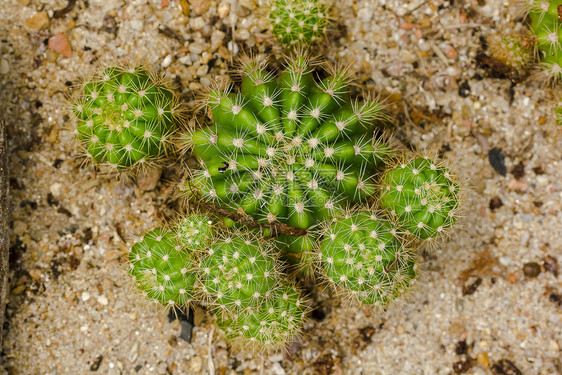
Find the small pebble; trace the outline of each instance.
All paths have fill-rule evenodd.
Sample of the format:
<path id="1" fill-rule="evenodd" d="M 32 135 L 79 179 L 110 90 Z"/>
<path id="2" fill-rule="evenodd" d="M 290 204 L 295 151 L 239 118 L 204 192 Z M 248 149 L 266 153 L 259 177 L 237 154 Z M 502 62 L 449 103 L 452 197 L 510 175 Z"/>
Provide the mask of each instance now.
<path id="1" fill-rule="evenodd" d="M 97 298 L 97 302 L 102 305 L 104 306 L 108 304 L 108 300 L 107 297 L 106 297 L 102 295 Z"/>
<path id="2" fill-rule="evenodd" d="M 63 55 L 69 59 L 72 55 L 72 50 L 69 42 L 66 36 L 60 32 L 48 39 L 48 47 L 54 51 L 59 53 Z"/>
<path id="3" fill-rule="evenodd" d="M 477 355 L 477 361 L 483 366 L 487 368 L 489 367 L 489 361 L 488 356 L 486 352 L 482 352 Z"/>
<path id="4" fill-rule="evenodd" d="M 194 12 L 197 16 L 203 15 L 209 8 L 211 4 L 209 0 L 190 0 L 190 4 Z"/>
<path id="5" fill-rule="evenodd" d="M 131 22 L 131 28 L 132 28 L 137 31 L 141 31 L 143 27 L 143 22 L 139 20 L 134 20 L 132 21 Z"/>
<path id="6" fill-rule="evenodd" d="M 4 59 L 3 59 L 1 60 L 0 61 L 0 74 L 4 75 L 9 73 L 10 71 L 10 66 L 8 61 Z"/>
<path id="7" fill-rule="evenodd" d="M 164 68 L 168 67 L 171 64 L 172 60 L 172 56 L 173 55 L 169 54 L 163 59 L 161 66 Z"/>
<path id="8" fill-rule="evenodd" d="M 450 59 L 455 60 L 458 58 L 458 53 L 455 48 L 450 45 L 446 47 L 446 51 L 445 52 L 446 56 Z M 477 108 L 476 108 L 476 104 L 474 109 L 479 109 Z"/>
<path id="9" fill-rule="evenodd" d="M 154 190 L 161 176 L 162 172 L 162 168 L 158 167 L 156 168 L 152 168 L 138 175 L 136 181 L 139 188 L 143 191 L 149 191 Z"/>
<path id="10" fill-rule="evenodd" d="M 193 372 L 198 373 L 202 368 L 203 364 L 203 360 L 201 357 L 197 356 L 190 360 L 190 368 Z"/>
<path id="11" fill-rule="evenodd" d="M 87 292 L 83 292 L 81 296 L 82 300 L 85 301 L 86 301 L 90 299 L 90 294 Z"/>
<path id="12" fill-rule="evenodd" d="M 523 272 L 526 277 L 533 278 L 537 277 L 541 272 L 541 268 L 539 264 L 535 262 L 528 262 L 530 263 L 525 263 L 523 266 Z"/>
<path id="13" fill-rule="evenodd" d="M 24 25 L 27 30 L 32 32 L 36 32 L 44 28 L 48 25 L 49 21 L 49 18 L 46 12 L 42 11 L 44 12 L 39 12 L 34 15 L 26 20 Z"/>
<path id="14" fill-rule="evenodd" d="M 229 15 L 230 11 L 230 5 L 228 2 L 224 1 L 222 1 L 219 5 L 217 11 L 220 18 L 223 19 L 227 17 Z"/>

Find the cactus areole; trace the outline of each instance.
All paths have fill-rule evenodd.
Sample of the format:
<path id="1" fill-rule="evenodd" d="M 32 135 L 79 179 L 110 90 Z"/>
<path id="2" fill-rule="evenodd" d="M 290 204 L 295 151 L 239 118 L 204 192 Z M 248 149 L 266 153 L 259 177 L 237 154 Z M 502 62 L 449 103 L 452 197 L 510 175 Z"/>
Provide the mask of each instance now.
<path id="1" fill-rule="evenodd" d="M 349 100 L 347 70 L 334 69 L 328 77 L 321 80 L 315 78 L 306 58 L 300 57 L 291 60 L 279 77 L 275 78 L 266 68 L 266 60 L 259 57 L 243 62 L 241 70 L 242 78 L 241 92 L 235 94 L 229 90 L 213 89 L 207 95 L 207 103 L 212 115 L 213 125 L 195 130 L 190 135 L 193 152 L 199 159 L 202 167 L 189 182 L 191 188 L 204 200 L 235 212 L 242 212 L 263 223 L 283 223 L 292 227 L 306 229 L 323 220 L 332 217 L 339 207 L 363 201 L 377 191 L 371 176 L 391 151 L 383 141 L 373 136 L 374 125 L 381 116 L 381 104 L 373 99 L 362 102 Z"/>

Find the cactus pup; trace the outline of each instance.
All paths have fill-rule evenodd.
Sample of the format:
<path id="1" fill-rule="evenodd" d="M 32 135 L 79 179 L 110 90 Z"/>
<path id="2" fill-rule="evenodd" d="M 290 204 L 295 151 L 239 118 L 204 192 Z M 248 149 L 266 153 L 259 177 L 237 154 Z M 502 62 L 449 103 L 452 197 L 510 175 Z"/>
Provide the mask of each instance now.
<path id="1" fill-rule="evenodd" d="M 371 210 L 365 211 L 360 210 L 349 212 L 327 224 L 321 233 L 322 237 L 317 254 L 318 258 L 318 272 L 338 294 L 345 298 L 357 300 L 364 304 L 380 307 L 384 307 L 395 301 L 406 294 L 413 283 L 416 276 L 416 260 L 414 254 L 405 247 L 397 232 L 397 226 Z"/>
<path id="2" fill-rule="evenodd" d="M 211 221 L 207 216 L 194 214 L 181 219 L 176 225 L 157 228 L 145 234 L 142 239 L 133 245 L 128 255 L 129 267 L 129 274 L 133 277 L 136 287 L 143 292 L 148 300 L 154 300 L 165 306 L 185 306 L 197 298 L 198 293 L 196 283 L 198 279 L 199 265 L 198 254 L 212 244 L 214 235 Z"/>
<path id="3" fill-rule="evenodd" d="M 108 166 L 110 171 L 133 172 L 149 167 L 159 162 L 171 151 L 172 137 L 181 124 L 183 110 L 167 79 L 145 66 L 118 66 L 101 69 L 82 84 L 72 101 L 72 110 L 76 119 L 75 135 L 81 142 L 89 160 L 97 164 Z"/>
<path id="4" fill-rule="evenodd" d="M 380 206 L 388 211 L 405 230 L 417 238 L 423 240 L 436 237 L 454 224 L 459 214 L 460 200 L 459 196 L 460 187 L 455 176 L 450 173 L 449 169 L 435 162 L 431 158 L 417 157 L 399 163 L 389 168 L 382 177 L 381 195 L 379 201 Z"/>
<path id="5" fill-rule="evenodd" d="M 279 265 L 276 260 L 276 254 L 270 247 L 270 243 L 263 243 L 247 235 L 228 235 L 230 236 L 218 240 L 206 250 L 200 265 L 200 271 L 201 285 L 204 292 L 204 298 L 214 307 L 228 311 L 233 314 L 239 311 L 254 308 L 264 301 L 269 299 L 274 291 L 279 287 L 280 281 Z"/>
<path id="6" fill-rule="evenodd" d="M 268 300 L 264 301 L 255 307 L 239 311 L 233 314 L 226 314 L 220 311 L 216 312 L 218 325 L 225 333 L 227 338 L 236 345 L 243 347 L 248 347 L 254 351 L 275 350 L 284 348 L 301 333 L 309 309 L 300 291 L 288 283 L 284 283 L 281 287 L 274 291 Z"/>
<path id="7" fill-rule="evenodd" d="M 328 8 L 322 0 L 273 0 L 270 9 L 269 17 L 272 27 L 273 34 L 278 40 L 282 44 L 289 47 L 306 46 L 320 41 L 325 38 L 327 29 L 329 24 L 329 15 Z"/>

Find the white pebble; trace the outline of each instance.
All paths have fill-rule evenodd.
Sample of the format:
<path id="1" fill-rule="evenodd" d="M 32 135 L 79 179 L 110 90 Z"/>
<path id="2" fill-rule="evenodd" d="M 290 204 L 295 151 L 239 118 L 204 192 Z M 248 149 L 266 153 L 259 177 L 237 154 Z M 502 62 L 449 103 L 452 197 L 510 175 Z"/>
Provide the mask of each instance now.
<path id="1" fill-rule="evenodd" d="M 169 54 L 163 59 L 161 66 L 164 68 L 168 67 L 171 64 L 172 60 L 172 56 L 173 55 Z"/>
<path id="2" fill-rule="evenodd" d="M 83 292 L 81 297 L 83 301 L 86 301 L 90 299 L 90 294 L 87 292 Z"/>
<path id="3" fill-rule="evenodd" d="M 143 26 L 143 22 L 139 20 L 134 20 L 132 21 L 131 22 L 131 26 L 134 30 L 138 31 L 142 30 Z"/>
<path id="4" fill-rule="evenodd" d="M 8 61 L 4 59 L 3 58 L 0 62 L 0 74 L 4 75 L 9 73 L 10 71 L 10 67 Z"/>
<path id="5" fill-rule="evenodd" d="M 104 306 L 108 304 L 108 299 L 104 296 L 103 295 L 97 298 L 98 303 L 99 303 Z"/>

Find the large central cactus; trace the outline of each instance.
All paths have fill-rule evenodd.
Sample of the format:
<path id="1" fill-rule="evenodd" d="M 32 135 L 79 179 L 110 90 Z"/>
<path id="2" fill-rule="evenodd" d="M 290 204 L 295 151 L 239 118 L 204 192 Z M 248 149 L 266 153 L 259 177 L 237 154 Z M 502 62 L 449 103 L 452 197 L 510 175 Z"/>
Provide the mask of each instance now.
<path id="1" fill-rule="evenodd" d="M 193 190 L 206 201 L 239 213 L 245 213 L 264 223 L 280 222 L 293 227 L 307 229 L 320 221 L 333 216 L 338 206 L 362 201 L 376 192 L 376 187 L 372 179 L 375 169 L 391 151 L 384 142 L 374 137 L 373 125 L 381 116 L 382 105 L 375 100 L 349 101 L 349 75 L 347 69 L 330 68 L 326 78 L 318 79 L 307 58 L 300 56 L 289 61 L 280 76 L 276 78 L 267 69 L 267 61 L 262 57 L 243 59 L 240 70 L 242 77 L 241 91 L 237 94 L 228 89 L 211 89 L 206 96 L 206 102 L 212 114 L 213 125 L 193 131 L 190 136 L 193 153 L 199 158 L 202 168 L 189 182 Z"/>

